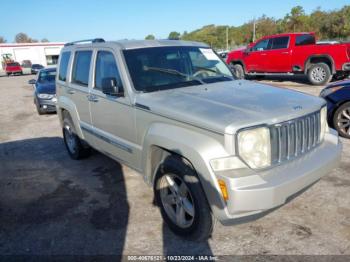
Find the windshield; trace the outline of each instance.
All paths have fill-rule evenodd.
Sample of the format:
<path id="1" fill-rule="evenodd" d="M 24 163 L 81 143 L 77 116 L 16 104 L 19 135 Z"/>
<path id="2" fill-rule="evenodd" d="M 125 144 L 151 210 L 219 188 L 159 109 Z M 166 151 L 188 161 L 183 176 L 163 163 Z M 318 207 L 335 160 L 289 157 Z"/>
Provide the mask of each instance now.
<path id="1" fill-rule="evenodd" d="M 230 81 L 234 80 L 232 73 L 227 66 L 210 48 L 186 47 L 177 46 L 175 47 L 160 47 L 125 50 L 124 55 L 135 89 L 142 92 L 150 92 L 194 85 L 199 85 L 223 81 Z"/>
<path id="2" fill-rule="evenodd" d="M 55 80 L 56 75 L 56 71 L 44 71 L 40 72 L 38 79 L 38 82 L 42 83 L 47 82 L 54 82 Z"/>

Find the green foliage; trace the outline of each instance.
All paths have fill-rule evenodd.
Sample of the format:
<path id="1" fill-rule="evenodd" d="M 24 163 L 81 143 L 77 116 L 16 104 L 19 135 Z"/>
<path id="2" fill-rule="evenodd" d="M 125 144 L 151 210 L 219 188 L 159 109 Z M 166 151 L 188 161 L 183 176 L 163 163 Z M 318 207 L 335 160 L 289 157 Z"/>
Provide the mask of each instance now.
<path id="1" fill-rule="evenodd" d="M 290 12 L 282 19 L 276 19 L 265 15 L 255 20 L 256 26 L 256 39 L 260 38 L 264 36 L 280 33 L 295 32 L 315 32 L 319 40 L 320 39 L 350 40 L 350 5 L 348 5 L 339 10 L 323 11 L 319 8 L 318 8 L 308 15 L 301 6 L 293 7 Z M 230 48 L 245 45 L 251 42 L 253 38 L 253 32 L 254 22 L 253 20 L 237 27 L 209 25 L 205 26 L 200 29 L 190 32 L 185 32 L 181 35 L 181 39 L 204 42 L 217 49 L 226 49 L 226 28 L 228 28 L 228 41 Z"/>
<path id="2" fill-rule="evenodd" d="M 181 36 L 182 35 L 178 32 L 174 31 L 172 33 L 171 31 L 168 37 L 169 40 L 179 40 Z"/>
<path id="3" fill-rule="evenodd" d="M 5 38 L 1 36 L 0 37 L 0 43 L 6 43 L 7 42 Z"/>
<path id="4" fill-rule="evenodd" d="M 145 39 L 146 40 L 155 40 L 155 36 L 151 34 L 150 34 L 146 36 Z"/>

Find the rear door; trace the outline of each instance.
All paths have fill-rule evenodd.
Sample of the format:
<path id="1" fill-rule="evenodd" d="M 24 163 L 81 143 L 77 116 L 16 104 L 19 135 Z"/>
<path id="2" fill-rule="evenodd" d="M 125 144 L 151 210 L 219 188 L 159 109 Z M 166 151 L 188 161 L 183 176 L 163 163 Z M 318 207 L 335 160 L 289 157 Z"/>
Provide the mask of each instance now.
<path id="1" fill-rule="evenodd" d="M 88 98 L 89 92 L 89 85 L 90 73 L 92 65 L 91 63 L 93 51 L 91 49 L 87 49 L 78 49 L 74 52 L 73 57 L 73 61 L 72 65 L 70 81 L 67 86 L 65 91 L 67 96 L 72 100 L 76 108 L 76 111 L 78 115 L 80 125 L 85 137 L 86 133 L 86 128 L 91 127 L 91 122 L 89 106 Z"/>
<path id="2" fill-rule="evenodd" d="M 283 73 L 290 72 L 292 71 L 291 60 L 292 54 L 292 50 L 290 47 L 290 37 L 288 36 L 282 36 L 280 37 L 271 38 L 270 40 L 269 47 L 266 56 L 266 70 L 267 72 L 276 73 Z"/>
<path id="3" fill-rule="evenodd" d="M 90 105 L 94 136 L 94 146 L 101 151 L 130 164 L 135 166 L 137 156 L 140 151 L 140 147 L 136 145 L 135 110 L 131 103 L 125 88 L 125 84 L 121 78 L 118 65 L 118 59 L 112 49 L 105 48 L 96 50 L 94 62 L 95 67 L 94 74 L 90 98 Z M 114 96 L 107 95 L 102 92 L 102 81 L 107 78 L 115 78 L 120 89 L 124 91 L 124 95 Z"/>

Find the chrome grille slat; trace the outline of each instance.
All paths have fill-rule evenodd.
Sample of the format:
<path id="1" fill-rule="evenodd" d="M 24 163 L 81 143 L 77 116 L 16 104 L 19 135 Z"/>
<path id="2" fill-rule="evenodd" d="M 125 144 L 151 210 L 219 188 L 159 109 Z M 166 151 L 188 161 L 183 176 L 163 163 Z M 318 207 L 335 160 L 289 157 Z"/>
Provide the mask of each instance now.
<path id="1" fill-rule="evenodd" d="M 320 142 L 320 111 L 286 122 L 275 125 L 271 127 L 271 140 L 272 164 L 281 163 L 291 159 L 295 158 L 308 152 L 318 145 Z"/>

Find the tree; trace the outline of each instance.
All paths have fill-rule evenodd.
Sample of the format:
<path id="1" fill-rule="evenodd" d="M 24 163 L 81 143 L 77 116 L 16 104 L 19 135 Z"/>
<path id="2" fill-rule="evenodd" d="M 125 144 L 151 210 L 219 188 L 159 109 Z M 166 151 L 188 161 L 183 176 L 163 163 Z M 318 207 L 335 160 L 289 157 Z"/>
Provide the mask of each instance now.
<path id="1" fill-rule="evenodd" d="M 15 37 L 15 42 L 18 43 L 37 43 L 38 41 L 38 40 L 30 38 L 27 34 L 20 32 L 22 33 L 18 33 Z"/>
<path id="2" fill-rule="evenodd" d="M 0 43 L 6 43 L 7 42 L 5 38 L 1 36 L 0 37 Z"/>
<path id="3" fill-rule="evenodd" d="M 155 36 L 151 34 L 150 34 L 146 36 L 145 39 L 146 40 L 155 40 Z"/>
<path id="4" fill-rule="evenodd" d="M 45 38 L 44 38 L 40 41 L 43 42 L 49 42 L 49 40 Z"/>
<path id="5" fill-rule="evenodd" d="M 179 40 L 181 35 L 179 32 L 173 31 L 172 33 L 171 31 L 168 37 L 169 40 Z"/>
<path id="6" fill-rule="evenodd" d="M 31 40 L 28 36 L 27 34 L 23 33 L 18 33 L 15 37 L 15 42 L 18 43 L 27 43 L 31 42 Z"/>

